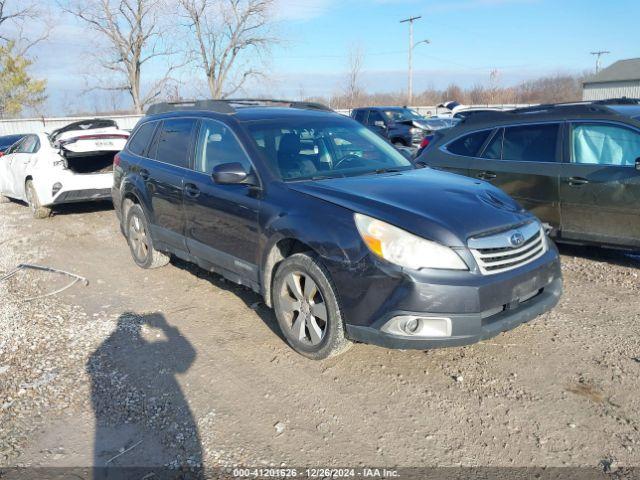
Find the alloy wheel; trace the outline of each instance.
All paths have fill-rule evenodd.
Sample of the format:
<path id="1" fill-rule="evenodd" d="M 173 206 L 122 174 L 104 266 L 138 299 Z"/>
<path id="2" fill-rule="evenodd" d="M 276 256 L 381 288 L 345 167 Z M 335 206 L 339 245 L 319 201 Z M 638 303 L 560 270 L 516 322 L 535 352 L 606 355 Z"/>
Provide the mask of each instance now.
<path id="1" fill-rule="evenodd" d="M 286 277 L 279 295 L 280 304 L 287 321 L 287 325 L 292 336 L 302 343 L 313 346 L 320 344 L 326 333 L 328 324 L 328 313 L 326 304 L 316 282 L 307 274 L 300 272 L 291 272 Z"/>
<path id="2" fill-rule="evenodd" d="M 132 215 L 129 227 L 129 237 L 133 254 L 139 262 L 144 263 L 148 257 L 149 247 L 147 233 L 143 222 L 138 215 Z"/>

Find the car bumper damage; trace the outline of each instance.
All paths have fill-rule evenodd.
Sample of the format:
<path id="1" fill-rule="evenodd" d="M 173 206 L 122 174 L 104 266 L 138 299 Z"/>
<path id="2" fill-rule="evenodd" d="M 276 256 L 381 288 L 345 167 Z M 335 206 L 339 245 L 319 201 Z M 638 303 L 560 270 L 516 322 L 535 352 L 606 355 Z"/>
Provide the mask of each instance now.
<path id="1" fill-rule="evenodd" d="M 346 326 L 347 335 L 351 340 L 378 345 L 388 348 L 409 349 L 424 349 L 465 345 L 486 339 L 530 321 L 553 308 L 561 297 L 563 285 L 557 253 L 552 249 L 539 259 L 516 272 L 490 276 L 473 274 L 466 272 L 455 275 L 446 274 L 447 280 L 408 275 L 398 282 L 369 319 L 355 317 L 356 323 L 349 323 L 350 317 Z"/>

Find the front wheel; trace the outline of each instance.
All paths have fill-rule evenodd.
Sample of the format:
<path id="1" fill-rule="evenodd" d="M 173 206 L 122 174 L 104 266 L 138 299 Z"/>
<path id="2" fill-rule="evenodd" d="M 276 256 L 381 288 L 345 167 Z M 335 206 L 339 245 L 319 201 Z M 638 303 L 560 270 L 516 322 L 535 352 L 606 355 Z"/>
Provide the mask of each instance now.
<path id="1" fill-rule="evenodd" d="M 281 329 L 290 346 L 302 355 L 315 360 L 325 359 L 343 353 L 353 344 L 345 336 L 344 325 L 335 288 L 326 269 L 315 256 L 301 253 L 287 258 L 279 266 L 274 278 L 272 294 L 276 316 Z"/>
<path id="2" fill-rule="evenodd" d="M 165 265 L 169 263 L 170 257 L 154 249 L 150 233 L 149 224 L 142 208 L 137 204 L 133 204 L 127 212 L 126 235 L 132 256 L 136 264 L 142 268 L 149 269 L 157 268 Z"/>
<path id="3" fill-rule="evenodd" d="M 27 202 L 34 218 L 41 219 L 48 218 L 51 214 L 51 208 L 42 206 L 41 204 L 34 186 L 32 180 L 28 180 L 25 185 L 26 196 Z"/>

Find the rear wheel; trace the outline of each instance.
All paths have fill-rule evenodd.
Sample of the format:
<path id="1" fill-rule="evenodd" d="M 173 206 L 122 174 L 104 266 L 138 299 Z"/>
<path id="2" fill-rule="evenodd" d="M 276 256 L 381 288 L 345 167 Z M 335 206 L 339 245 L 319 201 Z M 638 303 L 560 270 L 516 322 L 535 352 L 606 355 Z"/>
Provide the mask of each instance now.
<path id="1" fill-rule="evenodd" d="M 51 213 L 51 208 L 47 207 L 43 207 L 40 203 L 37 193 L 33 184 L 32 180 L 27 180 L 25 185 L 26 197 L 28 204 L 34 218 L 43 219 L 49 217 Z"/>
<path id="2" fill-rule="evenodd" d="M 344 324 L 339 306 L 335 287 L 332 282 L 326 269 L 315 256 L 301 253 L 293 255 L 282 262 L 275 275 L 272 295 L 276 316 L 282 332 L 292 348 L 302 355 L 315 360 L 325 359 L 342 353 L 353 344 L 345 337 Z"/>
<path id="3" fill-rule="evenodd" d="M 138 204 L 133 204 L 128 211 L 126 225 L 126 235 L 133 259 L 138 266 L 147 269 L 157 268 L 166 265 L 170 261 L 170 257 L 154 249 L 151 239 L 149 225 L 143 210 Z"/>

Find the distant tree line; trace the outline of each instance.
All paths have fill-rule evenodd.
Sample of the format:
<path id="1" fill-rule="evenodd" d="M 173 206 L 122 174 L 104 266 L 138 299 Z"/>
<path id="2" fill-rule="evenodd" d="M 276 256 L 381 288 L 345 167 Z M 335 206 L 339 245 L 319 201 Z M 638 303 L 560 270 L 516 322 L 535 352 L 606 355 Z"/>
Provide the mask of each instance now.
<path id="1" fill-rule="evenodd" d="M 587 74 L 578 75 L 558 74 L 547 76 L 525 81 L 513 86 L 499 86 L 495 78 L 493 72 L 487 85 L 476 85 L 465 89 L 454 83 L 443 89 L 430 88 L 414 94 L 413 106 L 430 106 L 453 100 L 463 104 L 522 104 L 563 102 L 578 101 L 582 99 L 582 83 Z M 392 105 L 406 105 L 406 91 L 392 92 L 368 93 L 361 87 L 354 87 L 353 77 L 350 73 L 348 85 L 344 92 L 337 93 L 327 98 L 317 96 L 314 100 L 330 104 L 333 108 L 342 109 L 353 108 L 361 106 Z"/>

